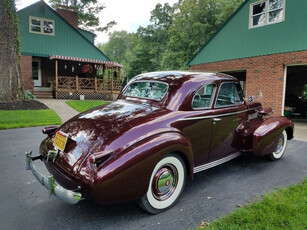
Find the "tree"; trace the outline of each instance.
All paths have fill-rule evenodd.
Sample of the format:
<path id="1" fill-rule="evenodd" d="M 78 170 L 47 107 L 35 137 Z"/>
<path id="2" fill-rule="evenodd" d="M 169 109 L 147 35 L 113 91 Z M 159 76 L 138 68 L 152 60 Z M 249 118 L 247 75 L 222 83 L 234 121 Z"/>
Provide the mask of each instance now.
<path id="1" fill-rule="evenodd" d="M 109 41 L 105 44 L 100 44 L 99 43 L 98 48 L 106 54 L 111 60 L 121 64 L 123 65 L 123 77 L 128 77 L 128 75 L 131 71 L 130 67 L 131 57 L 131 53 L 133 48 L 136 44 L 136 40 L 137 38 L 135 34 L 133 33 L 129 33 L 126 31 L 116 31 L 112 33 L 109 33 Z"/>
<path id="2" fill-rule="evenodd" d="M 13 0 L 0 0 L 0 31 L 1 29 L 0 38 L 0 101 L 9 101 L 21 98 L 23 94 L 20 64 L 20 46 L 19 29 L 18 20 Z"/>
<path id="3" fill-rule="evenodd" d="M 119 42 L 119 34 L 113 33 L 110 37 L 109 42 L 103 46 L 103 51 L 111 58 L 124 65 L 125 72 L 129 78 L 141 73 L 150 71 L 176 69 L 188 69 L 187 63 L 192 57 L 222 25 L 231 15 L 243 1 L 243 0 L 227 0 L 180 0 L 172 7 L 167 4 L 157 4 L 151 13 L 150 24 L 145 27 L 139 27 L 137 31 L 129 41 L 129 48 L 124 47 L 125 39 L 129 34 L 122 35 Z"/>
<path id="4" fill-rule="evenodd" d="M 143 49 L 143 52 L 147 54 L 147 66 L 144 66 L 144 71 L 148 71 L 159 70 L 161 69 L 161 62 L 162 56 L 164 52 L 167 47 L 167 44 L 169 40 L 169 36 L 168 31 L 172 23 L 173 8 L 167 3 L 162 6 L 161 4 L 157 4 L 155 8 L 151 13 L 150 21 L 153 22 L 146 27 L 139 27 L 137 33 L 140 38 L 140 44 Z"/>
<path id="5" fill-rule="evenodd" d="M 170 38 L 168 42 L 166 51 L 164 52 L 162 60 L 162 65 L 164 69 L 188 69 L 187 63 L 198 50 L 221 26 L 225 21 L 244 0 L 232 0 L 231 3 L 227 0 L 179 0 L 178 4 L 175 6 L 172 24 L 169 29 L 168 33 Z"/>
<path id="6" fill-rule="evenodd" d="M 168 34 L 168 30 L 171 24 L 172 20 L 173 8 L 166 3 L 162 6 L 161 4 L 157 4 L 155 8 L 151 13 L 151 19 L 150 17 L 151 24 L 145 27 L 139 27 L 136 34 L 137 38 L 131 52 L 129 65 L 131 70 L 128 72 L 128 76 L 131 77 L 144 72 L 148 72 L 152 71 L 161 70 L 161 63 L 162 55 L 167 46 L 167 43 L 169 39 Z"/>
<path id="7" fill-rule="evenodd" d="M 125 31 L 119 31 L 109 34 L 109 42 L 104 45 L 100 45 L 99 48 L 114 61 L 120 63 L 124 66 L 123 71 L 127 78 L 130 78 L 143 72 L 153 71 L 161 69 L 161 61 L 162 55 L 167 46 L 167 43 L 169 39 L 168 34 L 168 30 L 171 24 L 172 19 L 173 9 L 169 4 L 157 4 L 155 8 L 151 12 L 151 19 L 150 17 L 151 24 L 145 27 L 139 27 L 137 33 L 129 34 Z"/>
<path id="8" fill-rule="evenodd" d="M 112 26 L 116 25 L 116 22 L 114 21 L 109 22 L 108 24 L 102 27 L 101 28 L 99 18 L 99 13 L 106 7 L 102 4 L 100 4 L 98 0 L 50 0 L 48 1 L 51 3 L 51 7 L 55 9 L 57 4 L 59 4 L 69 6 L 74 6 L 78 7 L 78 18 L 80 27 L 82 28 L 90 31 L 94 31 L 107 32 Z"/>

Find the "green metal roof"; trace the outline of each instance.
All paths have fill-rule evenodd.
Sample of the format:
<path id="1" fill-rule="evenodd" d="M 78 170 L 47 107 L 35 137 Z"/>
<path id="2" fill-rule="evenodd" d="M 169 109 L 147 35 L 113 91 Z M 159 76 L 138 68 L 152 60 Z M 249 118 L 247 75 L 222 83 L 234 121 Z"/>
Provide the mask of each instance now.
<path id="1" fill-rule="evenodd" d="M 285 0 L 285 20 L 281 22 L 264 26 L 249 29 L 249 12 L 250 4 L 260 0 L 246 0 L 220 29 L 195 55 L 188 63 L 189 66 L 206 63 L 229 60 L 243 58 L 296 51 L 307 50 L 307 4 L 306 0 Z"/>
<path id="2" fill-rule="evenodd" d="M 52 56 L 56 55 L 69 57 L 93 59 L 93 60 L 110 61 L 110 59 L 93 44 L 85 35 L 85 33 L 81 33 L 73 27 L 70 24 L 43 1 L 39 1 L 17 12 L 18 14 L 20 28 L 21 46 L 21 53 L 25 55 L 30 54 L 33 56 Z M 29 32 L 29 16 L 54 20 L 54 35 L 37 34 Z"/>
<path id="3" fill-rule="evenodd" d="M 96 36 L 95 34 L 89 31 L 79 28 L 78 27 L 78 31 L 92 43 L 94 44 L 94 40 Z"/>

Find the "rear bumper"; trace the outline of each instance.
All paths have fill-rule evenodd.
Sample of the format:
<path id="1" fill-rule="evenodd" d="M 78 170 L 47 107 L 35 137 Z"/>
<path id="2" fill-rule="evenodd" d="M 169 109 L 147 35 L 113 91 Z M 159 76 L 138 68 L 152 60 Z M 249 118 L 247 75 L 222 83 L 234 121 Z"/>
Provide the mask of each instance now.
<path id="1" fill-rule="evenodd" d="M 50 195 L 54 195 L 67 203 L 71 204 L 75 204 L 82 200 L 82 194 L 79 192 L 68 190 L 64 188 L 55 181 L 53 175 L 51 175 L 47 177 L 40 172 L 36 167 L 34 164 L 35 159 L 36 160 L 40 158 L 38 157 L 31 157 L 32 152 L 27 152 L 25 153 L 26 161 L 26 168 L 27 170 L 31 170 L 32 173 L 35 177 L 43 186 L 49 190 L 50 194 Z"/>

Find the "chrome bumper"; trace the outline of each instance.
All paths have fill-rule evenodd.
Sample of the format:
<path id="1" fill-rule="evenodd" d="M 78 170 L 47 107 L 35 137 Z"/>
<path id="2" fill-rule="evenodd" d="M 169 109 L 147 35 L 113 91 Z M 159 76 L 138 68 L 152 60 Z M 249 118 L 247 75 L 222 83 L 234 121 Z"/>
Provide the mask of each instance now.
<path id="1" fill-rule="evenodd" d="M 26 168 L 27 170 L 31 170 L 33 174 L 38 181 L 39 182 L 50 191 L 50 195 L 54 195 L 60 199 L 70 204 L 75 204 L 79 202 L 79 201 L 83 199 L 81 193 L 68 190 L 64 188 L 58 184 L 57 183 L 54 178 L 52 174 L 48 177 L 44 176 L 35 166 L 33 163 L 36 158 L 35 159 L 31 157 L 32 152 L 27 152 L 25 153 L 26 159 Z"/>

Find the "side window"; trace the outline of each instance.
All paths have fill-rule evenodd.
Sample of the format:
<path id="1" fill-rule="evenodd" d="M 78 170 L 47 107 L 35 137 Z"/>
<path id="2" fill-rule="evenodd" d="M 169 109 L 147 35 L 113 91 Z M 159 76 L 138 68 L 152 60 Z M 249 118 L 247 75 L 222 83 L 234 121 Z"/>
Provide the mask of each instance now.
<path id="1" fill-rule="evenodd" d="M 230 83 L 222 83 L 222 86 L 221 84 L 215 107 L 220 107 L 231 106 L 241 104 L 243 103 L 243 96 L 241 88 L 239 84 L 237 84 L 229 82 Z"/>
<path id="2" fill-rule="evenodd" d="M 204 86 L 195 93 L 192 103 L 192 108 L 195 109 L 199 109 L 208 108 L 210 107 L 213 95 L 214 92 L 216 87 L 215 84 L 210 84 Z"/>

